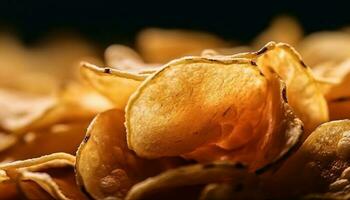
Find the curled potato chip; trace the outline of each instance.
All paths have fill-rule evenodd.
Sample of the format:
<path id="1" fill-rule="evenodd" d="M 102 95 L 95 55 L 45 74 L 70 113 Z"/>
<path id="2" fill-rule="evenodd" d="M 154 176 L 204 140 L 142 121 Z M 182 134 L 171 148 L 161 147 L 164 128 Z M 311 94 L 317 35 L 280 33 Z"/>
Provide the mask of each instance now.
<path id="1" fill-rule="evenodd" d="M 345 32 L 337 31 L 326 31 L 314 33 L 308 36 L 298 45 L 298 49 L 308 65 L 312 67 L 316 66 L 319 64 L 329 61 L 342 61 L 350 56 L 350 34 Z"/>
<path id="2" fill-rule="evenodd" d="M 55 199 L 62 200 L 83 200 L 87 199 L 79 190 L 75 182 L 74 174 L 74 170 L 70 167 L 71 168 L 53 168 L 46 170 L 38 172 L 34 172 L 26 171 L 21 172 L 17 180 L 21 190 L 24 192 L 26 197 L 30 196 L 32 195 L 25 191 L 29 185 L 23 183 L 28 181 L 33 182 L 37 185 L 37 189 L 41 188 L 51 196 Z M 41 193 L 41 196 L 46 194 Z M 29 199 L 35 199 L 30 197 L 29 197 Z"/>
<path id="3" fill-rule="evenodd" d="M 288 152 L 298 141 L 302 133 L 302 122 L 296 118 L 285 101 L 283 85 L 276 76 L 265 77 L 250 59 L 234 59 L 227 57 L 216 58 L 194 57 L 185 57 L 171 62 L 143 83 L 130 99 L 126 108 L 126 122 L 128 142 L 129 147 L 142 157 L 153 158 L 179 155 L 202 162 L 208 162 L 218 160 L 227 160 L 243 162 L 249 164 L 250 170 L 256 170 L 264 167 L 276 161 Z"/>
<path id="4" fill-rule="evenodd" d="M 143 80 L 145 80 L 148 75 L 142 75 L 129 73 L 124 71 L 120 71 L 115 69 L 99 67 L 85 62 L 81 63 L 81 74 L 83 77 L 91 86 L 111 100 L 116 108 L 123 109 L 128 101 L 130 95 L 133 93 Z"/>
<path id="5" fill-rule="evenodd" d="M 209 183 L 226 181 L 235 180 L 243 181 L 247 176 L 247 168 L 243 165 L 239 163 L 221 162 L 216 163 L 197 164 L 181 167 L 164 172 L 159 175 L 147 179 L 133 186 L 126 197 L 126 200 L 136 200 L 141 199 L 155 192 L 169 188 L 173 188 L 181 186 L 198 185 Z"/>
<path id="6" fill-rule="evenodd" d="M 136 52 L 132 49 L 126 46 L 120 45 L 111 45 L 106 49 L 105 54 L 105 58 L 107 65 L 115 69 L 132 73 L 141 74 L 145 74 L 152 73 L 159 69 L 159 68 L 158 64 L 149 64 L 145 63 L 138 53 Z"/>
<path id="7" fill-rule="evenodd" d="M 8 163 L 4 163 L 0 164 L 0 170 L 11 170 L 25 168 L 33 167 L 38 166 L 36 169 L 44 168 L 47 166 L 55 166 L 56 162 L 60 167 L 62 164 L 61 160 L 62 161 L 66 164 L 73 166 L 75 165 L 75 156 L 65 153 L 55 153 L 35 158 L 25 160 L 21 160 Z"/>
<path id="8" fill-rule="evenodd" d="M 154 28 L 149 28 L 151 29 L 146 29 L 140 32 L 137 38 L 137 48 L 140 52 L 142 56 L 147 62 L 154 63 L 164 63 L 169 61 L 172 59 L 187 55 L 195 55 L 192 53 L 198 52 L 198 53 L 205 49 L 210 49 L 223 47 L 227 46 L 226 42 L 219 38 L 213 35 L 207 33 L 191 31 L 181 30 L 169 30 Z"/>
<path id="9" fill-rule="evenodd" d="M 277 73 L 286 84 L 287 92 L 288 102 L 293 109 L 295 113 L 303 122 L 305 126 L 306 133 L 305 137 L 315 129 L 318 125 L 329 120 L 327 103 L 322 93 L 319 88 L 319 86 L 312 74 L 311 70 L 305 65 L 300 56 L 292 47 L 286 44 L 271 42 L 255 53 L 244 53 L 235 55 L 232 57 L 241 57 L 254 59 L 259 67 L 265 75 L 270 75 L 270 67 Z"/>
<path id="10" fill-rule="evenodd" d="M 119 110 L 109 110 L 96 116 L 88 129 L 86 136 L 77 153 L 77 160 L 76 167 L 78 184 L 91 196 L 96 199 L 104 199 L 109 197 L 122 198 L 124 197 L 132 185 L 148 177 L 153 176 L 170 167 L 178 163 L 172 159 L 147 160 L 137 157 L 134 152 L 128 149 L 126 142 L 126 136 L 124 124 L 124 113 Z"/>
<path id="11" fill-rule="evenodd" d="M 258 48 L 263 45 L 271 41 L 282 42 L 287 43 L 294 46 L 297 45 L 302 38 L 303 36 L 303 31 L 299 23 L 293 18 L 289 16 L 278 16 L 277 18 L 273 19 L 269 27 L 264 31 L 254 40 L 253 45 L 253 46 Z"/>
<path id="12" fill-rule="evenodd" d="M 72 167 L 75 163 L 75 157 L 69 154 L 61 153 L 56 153 L 48 155 L 37 158 L 30 159 L 17 161 L 9 163 L 0 164 L 0 171 L 4 172 L 1 176 L 8 178 L 0 182 L 0 185 L 15 182 L 20 185 L 24 180 L 24 182 L 28 180 L 32 181 L 39 185 L 43 189 L 50 194 L 53 198 L 65 200 L 70 198 L 66 198 L 66 193 L 70 195 L 83 197 L 84 196 L 77 191 L 79 191 L 76 187 L 73 174 L 74 172 Z M 51 173 L 55 174 L 53 169 L 66 169 L 67 166 L 70 166 L 70 173 L 65 176 L 61 173 L 57 174 L 62 175 L 58 178 L 51 177 Z M 37 187 L 35 195 L 30 194 L 31 198 L 35 196 L 40 199 L 47 195 L 39 192 Z M 35 191 L 35 189 L 31 187 L 31 191 Z M 73 199 L 84 199 L 82 198 L 71 198 Z M 60 192 L 63 188 L 64 193 Z M 75 187 L 77 189 L 72 189 Z"/>
<path id="13" fill-rule="evenodd" d="M 338 177 L 342 178 L 342 173 L 349 167 L 350 151 L 350 120 L 340 120 L 325 123 L 318 127 L 306 140 L 297 152 L 286 161 L 270 181 L 273 183 L 270 187 L 271 194 L 278 193 L 279 197 L 296 197 L 301 194 L 326 192 L 333 182 L 337 181 Z"/>

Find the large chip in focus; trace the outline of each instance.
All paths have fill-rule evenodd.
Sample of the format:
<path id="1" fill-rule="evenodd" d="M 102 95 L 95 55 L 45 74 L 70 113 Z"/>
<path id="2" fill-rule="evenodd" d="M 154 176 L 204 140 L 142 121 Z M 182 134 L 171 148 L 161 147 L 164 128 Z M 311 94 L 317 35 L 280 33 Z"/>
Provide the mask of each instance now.
<path id="1" fill-rule="evenodd" d="M 273 183 L 270 187 L 271 194 L 278 193 L 279 199 L 285 197 L 295 197 L 302 194 L 326 192 L 330 190 L 333 191 L 336 189 L 334 182 L 340 179 L 344 179 L 343 174 L 347 173 L 346 177 L 350 177 L 350 170 L 345 170 L 349 167 L 350 155 L 350 120 L 340 120 L 338 121 L 332 121 L 321 125 L 309 136 L 297 152 L 289 159 L 288 159 L 270 181 Z M 337 188 L 342 190 L 341 186 L 346 186 L 344 184 Z"/>
<path id="2" fill-rule="evenodd" d="M 226 42 L 219 38 L 213 35 L 207 33 L 201 32 L 190 31 L 182 30 L 169 30 L 154 28 L 149 28 L 151 29 L 146 29 L 140 32 L 137 38 L 137 47 L 140 52 L 142 56 L 147 62 L 154 63 L 164 63 L 176 58 L 187 55 L 195 55 L 192 53 L 200 53 L 202 50 L 207 49 L 219 48 L 227 46 Z"/>
<path id="3" fill-rule="evenodd" d="M 94 88 L 113 102 L 115 107 L 123 110 L 128 100 L 130 95 L 135 91 L 142 81 L 146 79 L 147 75 L 141 75 L 129 73 L 125 71 L 122 71 L 110 68 L 104 68 L 100 67 L 84 62 L 81 66 L 81 74 L 86 81 Z"/>
<path id="4" fill-rule="evenodd" d="M 208 162 L 218 160 L 227 160 L 243 162 L 249 164 L 250 170 L 257 170 L 276 161 L 288 152 L 297 142 L 302 132 L 302 123 L 295 116 L 290 109 L 284 98 L 285 89 L 280 81 L 276 76 L 272 76 L 268 79 L 263 75 L 250 59 L 234 59 L 226 57 L 217 58 L 191 57 L 186 57 L 170 63 L 144 82 L 141 87 L 137 90 L 129 101 L 126 110 L 126 123 L 129 148 L 133 150 L 142 157 L 153 158 L 165 156 L 175 156 L 179 155 L 202 162 Z"/>
<path id="5" fill-rule="evenodd" d="M 270 69 L 272 68 L 281 78 L 286 84 L 288 101 L 295 113 L 303 122 L 305 126 L 306 133 L 311 133 L 318 125 L 329 120 L 327 103 L 320 89 L 318 84 L 312 74 L 311 70 L 305 65 L 300 56 L 292 47 L 286 44 L 271 42 L 255 53 L 246 53 L 234 55 L 233 57 L 242 57 L 255 59 L 258 66 L 266 76 L 267 75 L 271 74 Z"/>
<path id="6" fill-rule="evenodd" d="M 148 177 L 155 175 L 177 163 L 177 159 L 146 160 L 136 156 L 134 152 L 128 149 L 126 141 L 126 136 L 124 124 L 124 112 L 117 110 L 109 110 L 98 115 L 93 121 L 88 129 L 86 136 L 77 153 L 77 160 L 76 167 L 78 184 L 83 187 L 86 192 L 95 199 L 104 199 L 110 197 L 123 198 L 126 194 L 132 185 Z"/>

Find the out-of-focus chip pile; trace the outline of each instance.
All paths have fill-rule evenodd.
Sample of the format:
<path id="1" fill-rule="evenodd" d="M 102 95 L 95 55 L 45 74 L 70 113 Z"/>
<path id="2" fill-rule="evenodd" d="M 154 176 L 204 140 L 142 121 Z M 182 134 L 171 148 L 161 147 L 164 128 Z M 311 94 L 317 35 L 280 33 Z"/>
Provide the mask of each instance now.
<path id="1" fill-rule="evenodd" d="M 292 18 L 284 16 L 275 19 L 268 28 L 249 44 L 229 41 L 207 33 L 184 30 L 147 29 L 140 32 L 135 41 L 134 48 L 117 44 L 110 45 L 105 51 L 104 58 L 100 58 L 95 47 L 76 37 L 66 35 L 49 39 L 33 47 L 22 45 L 17 39 L 3 33 L 0 37 L 0 199 L 120 200 L 161 199 L 187 199 L 212 200 L 245 199 L 350 199 L 350 33 L 347 28 L 330 32 L 320 32 L 304 35 L 301 26 Z"/>

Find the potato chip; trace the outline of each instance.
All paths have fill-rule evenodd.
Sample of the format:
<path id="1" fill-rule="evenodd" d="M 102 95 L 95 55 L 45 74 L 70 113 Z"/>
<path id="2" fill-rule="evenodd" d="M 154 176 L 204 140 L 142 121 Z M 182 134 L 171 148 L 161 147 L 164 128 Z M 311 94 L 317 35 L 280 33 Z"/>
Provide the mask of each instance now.
<path id="1" fill-rule="evenodd" d="M 265 30 L 259 35 L 255 39 L 253 43 L 253 46 L 258 48 L 263 45 L 271 41 L 282 42 L 287 43 L 293 46 L 297 45 L 302 38 L 303 36 L 303 31 L 299 23 L 293 18 L 289 16 L 278 16 L 278 17 L 272 20 L 269 27 Z M 240 51 L 243 52 L 245 51 Z"/>
<path id="2" fill-rule="evenodd" d="M 187 55 L 195 55 L 193 53 L 197 52 L 197 56 L 203 49 L 213 49 L 227 46 L 226 42 L 219 38 L 213 35 L 207 33 L 191 31 L 181 30 L 169 30 L 154 28 L 150 28 L 144 30 L 140 32 L 137 38 L 136 45 L 142 56 L 147 62 L 154 63 L 164 63 L 169 61 L 172 59 Z"/>
<path id="3" fill-rule="evenodd" d="M 239 161 L 249 164 L 250 170 L 256 170 L 264 167 L 276 161 L 288 152 L 297 142 L 302 133 L 302 123 L 296 118 L 283 98 L 283 85 L 276 76 L 265 77 L 250 59 L 234 59 L 227 57 L 216 58 L 194 57 L 185 57 L 171 62 L 143 83 L 130 99 L 126 108 L 126 122 L 128 142 L 129 147 L 142 157 L 151 158 L 181 155 L 189 159 L 194 159 L 201 162 L 207 162 L 219 160 Z"/>
<path id="4" fill-rule="evenodd" d="M 126 136 L 124 124 L 124 113 L 119 110 L 109 110 L 98 115 L 93 121 L 88 129 L 86 136 L 77 153 L 77 160 L 76 167 L 78 184 L 91 196 L 96 199 L 114 198 L 123 198 L 126 194 L 132 185 L 148 177 L 155 175 L 164 170 L 174 165 L 178 165 L 176 160 L 172 159 L 147 160 L 137 157 L 134 152 L 127 148 L 126 140 Z"/>
<path id="5" fill-rule="evenodd" d="M 132 49 L 126 46 L 120 45 L 111 45 L 106 49 L 105 54 L 105 58 L 107 65 L 115 69 L 132 73 L 139 74 L 147 74 L 152 73 L 159 69 L 159 64 L 151 64 L 145 63 L 143 59 L 141 58 L 139 54 Z"/>
<path id="6" fill-rule="evenodd" d="M 100 67 L 87 63 L 83 62 L 81 65 L 81 74 L 86 81 L 94 88 L 113 102 L 115 107 L 123 110 L 128 100 L 130 95 L 133 93 L 143 80 L 145 80 L 148 75 L 142 75 L 134 74 L 110 68 L 104 68 Z"/>
<path id="7" fill-rule="evenodd" d="M 309 136 L 300 148 L 291 158 L 286 161 L 270 181 L 272 182 L 273 187 L 269 188 L 271 193 L 279 193 L 279 198 L 283 197 L 296 197 L 301 194 L 321 192 L 326 192 L 333 182 L 335 182 L 349 166 L 350 150 L 350 120 L 340 120 L 326 123 L 320 126 Z"/>
<path id="8" fill-rule="evenodd" d="M 349 91 L 348 86 L 350 83 L 350 59 L 347 59 L 339 63 L 333 62 L 331 62 L 325 63 L 317 66 L 312 69 L 315 76 L 319 79 L 328 81 L 328 84 L 326 90 L 324 91 L 326 99 L 329 100 L 334 100 L 338 98 L 346 96 L 350 96 L 350 89 Z"/>
<path id="9" fill-rule="evenodd" d="M 42 188 L 55 199 L 64 200 L 83 200 L 87 199 L 79 190 L 75 182 L 74 173 L 73 168 L 53 168 L 40 172 L 34 172 L 26 171 L 22 172 L 19 178 L 19 185 L 21 190 L 24 191 L 28 186 L 26 183 L 24 186 L 23 182 L 27 182 L 30 181 L 36 183 L 38 188 L 36 189 Z M 29 194 L 27 191 L 25 194 L 27 198 Z M 44 196 L 45 194 L 40 193 Z"/>
<path id="10" fill-rule="evenodd" d="M 66 124 L 56 124 L 49 128 L 41 130 L 31 132 L 24 134 L 22 138 L 17 139 L 15 136 L 17 142 L 6 150 L 0 153 L 0 162 L 6 161 L 21 160 L 45 155 L 57 152 L 63 152 L 71 154 L 75 154 L 76 151 L 85 134 L 85 131 L 88 125 L 88 121 L 78 122 Z"/>
<path id="11" fill-rule="evenodd" d="M 11 35 L 12 36 L 0 35 L 1 46 L 0 49 L 0 86 L 5 88 L 18 90 L 30 93 L 41 94 L 49 94 L 54 90 L 60 87 L 60 85 L 65 83 L 70 80 L 76 79 L 78 63 L 82 58 L 90 60 L 98 60 L 94 48 L 80 37 L 73 36 L 69 35 L 49 38 L 44 42 L 39 45 L 28 47 L 25 46 Z M 15 76 L 17 77 L 14 79 L 8 77 L 10 76 Z M 93 59 L 88 59 L 92 57 Z"/>
<path id="12" fill-rule="evenodd" d="M 244 182 L 244 178 L 248 177 L 247 172 L 247 168 L 243 165 L 239 163 L 221 162 L 216 163 L 197 164 L 181 167 L 164 172 L 159 175 L 147 179 L 133 186 L 126 197 L 126 200 L 136 200 L 141 199 L 152 193 L 169 188 L 173 188 L 181 186 L 198 185 L 215 182 L 220 182 L 234 180 L 238 180 Z"/>
<path id="13" fill-rule="evenodd" d="M 277 73 L 286 84 L 288 101 L 295 113 L 304 123 L 306 132 L 305 137 L 315 129 L 318 125 L 329 120 L 327 103 L 318 85 L 309 68 L 305 65 L 300 56 L 292 47 L 286 44 L 271 42 L 255 53 L 245 53 L 234 55 L 232 57 L 242 57 L 254 59 L 261 70 L 265 75 L 270 75 L 270 67 Z"/>
<path id="14" fill-rule="evenodd" d="M 325 31 L 314 33 L 308 36 L 298 45 L 298 49 L 308 65 L 312 67 L 316 66 L 319 64 L 329 61 L 341 61 L 349 57 L 350 57 L 350 34 L 345 32 L 337 31 Z"/>
<path id="15" fill-rule="evenodd" d="M 1 96 L 0 103 L 4 108 L 0 113 L 0 126 L 5 129 L 20 134 L 22 134 L 28 131 L 44 128 L 48 126 L 56 123 L 90 119 L 97 113 L 111 107 L 112 105 L 109 101 L 94 91 L 83 86 L 75 84 L 70 84 L 56 95 L 50 96 L 39 96 L 39 97 L 18 92 L 8 91 L 0 91 Z"/>
<path id="16" fill-rule="evenodd" d="M 0 170 L 5 170 L 5 171 L 9 170 L 13 170 L 25 168 L 30 168 L 39 170 L 40 169 L 48 167 L 57 166 L 61 166 L 63 165 L 61 164 L 74 166 L 75 164 L 75 156 L 65 153 L 55 153 L 51 154 L 35 158 L 25 160 L 21 160 L 8 163 L 4 163 L 0 164 Z"/>

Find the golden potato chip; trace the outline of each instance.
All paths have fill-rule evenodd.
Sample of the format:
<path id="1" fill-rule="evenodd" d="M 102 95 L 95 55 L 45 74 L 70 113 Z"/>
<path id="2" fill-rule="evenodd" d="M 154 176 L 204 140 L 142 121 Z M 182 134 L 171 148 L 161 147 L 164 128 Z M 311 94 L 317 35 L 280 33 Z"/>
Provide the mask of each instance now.
<path id="1" fill-rule="evenodd" d="M 268 76 L 271 68 L 277 73 L 286 84 L 288 101 L 295 113 L 303 122 L 305 126 L 306 133 L 305 137 L 315 129 L 318 125 L 329 120 L 327 103 L 322 93 L 319 88 L 319 86 L 312 74 L 310 69 L 305 65 L 300 56 L 292 47 L 286 44 L 271 42 L 255 53 L 245 53 L 234 55 L 232 57 L 241 57 L 254 59 L 263 73 Z"/>
<path id="2" fill-rule="evenodd" d="M 93 121 L 88 129 L 86 136 L 77 153 L 77 160 L 76 167 L 78 184 L 91 196 L 96 199 L 117 198 L 123 198 L 126 194 L 132 185 L 148 177 L 155 175 L 164 170 L 174 165 L 178 165 L 177 160 L 171 159 L 147 160 L 137 157 L 134 152 L 128 149 L 126 141 L 126 136 L 124 124 L 124 112 L 117 110 L 109 110 L 98 115 Z"/>
<path id="3" fill-rule="evenodd" d="M 6 163 L 1 163 L 0 166 L 0 170 L 5 170 L 5 171 L 9 170 L 24 169 L 22 168 L 29 169 L 27 168 L 35 169 L 36 171 L 40 169 L 49 167 L 67 165 L 74 166 L 75 164 L 75 156 L 65 153 L 55 153 L 51 154 L 35 158 L 24 160 L 20 160 L 12 162 Z"/>
<path id="4" fill-rule="evenodd" d="M 142 157 L 155 158 L 181 155 L 189 159 L 194 159 L 201 162 L 207 162 L 219 160 L 239 161 L 249 164 L 250 170 L 260 169 L 276 161 L 288 152 L 297 142 L 302 133 L 302 122 L 294 116 L 285 99 L 283 85 L 276 76 L 265 77 L 250 59 L 234 59 L 227 57 L 216 58 L 194 57 L 185 57 L 171 62 L 144 82 L 130 99 L 126 108 L 126 122 L 128 142 L 129 147 Z"/>
<path id="5" fill-rule="evenodd" d="M 286 197 L 292 198 L 302 194 L 324 192 L 326 192 L 333 182 L 335 182 L 349 166 L 350 152 L 350 120 L 341 120 L 337 121 L 332 121 L 321 125 L 309 136 L 297 152 L 286 161 L 270 181 L 273 183 L 269 192 L 274 193 L 279 193 L 279 198 Z"/>
<path id="6" fill-rule="evenodd" d="M 244 182 L 244 180 L 247 176 L 247 168 L 243 165 L 239 163 L 221 162 L 216 163 L 197 164 L 181 167 L 164 172 L 159 175 L 147 179 L 133 186 L 126 197 L 126 200 L 136 200 L 141 199 L 152 193 L 169 188 L 175 188 L 180 186 L 199 185 L 208 183 L 219 182 L 234 180 L 238 180 Z"/>
<path id="7" fill-rule="evenodd" d="M 80 191 L 78 187 L 75 182 L 74 171 L 72 167 L 68 168 L 53 168 L 40 172 L 35 172 L 25 171 L 20 174 L 18 182 L 21 190 L 24 191 L 27 189 L 28 185 L 22 183 L 28 181 L 36 183 L 38 188 L 37 189 L 41 188 L 55 199 L 64 200 L 83 200 L 87 199 Z M 25 194 L 27 198 L 29 194 L 27 191 Z M 41 193 L 42 196 L 46 194 Z"/>
<path id="8" fill-rule="evenodd" d="M 324 93 L 327 100 L 334 100 L 338 98 L 346 96 L 350 96 L 349 83 L 350 85 L 350 59 L 347 59 L 339 63 L 332 63 L 334 62 L 329 63 L 321 64 L 313 68 L 313 72 L 317 78 L 323 80 L 327 80 L 328 84 L 326 89 Z"/>
<path id="9" fill-rule="evenodd" d="M 1 46 L 0 49 L 0 86 L 5 88 L 14 89 L 31 93 L 40 94 L 50 94 L 54 90 L 60 87 L 60 85 L 70 80 L 75 79 L 78 71 L 78 63 L 82 58 L 87 59 L 91 57 L 97 60 L 97 55 L 93 47 L 80 37 L 65 35 L 67 36 L 51 37 L 46 41 L 38 45 L 30 47 L 26 47 L 11 36 L 0 35 Z M 16 75 L 15 79 L 8 77 Z"/>
<path id="10" fill-rule="evenodd" d="M 143 80 L 145 80 L 148 75 L 141 75 L 129 73 L 124 71 L 120 71 L 115 69 L 99 67 L 88 63 L 83 62 L 81 65 L 81 74 L 86 81 L 94 88 L 113 102 L 115 107 L 123 110 L 128 100 L 130 95 L 133 93 Z"/>
<path id="11" fill-rule="evenodd" d="M 350 34 L 345 32 L 337 31 L 325 31 L 321 32 L 317 32 L 312 34 L 308 36 L 298 45 L 298 49 L 308 65 L 312 67 L 316 66 L 319 64 L 329 61 L 341 61 L 350 57 Z"/>
<path id="12" fill-rule="evenodd" d="M 126 46 L 120 45 L 111 45 L 106 49 L 105 54 L 105 59 L 108 66 L 115 69 L 132 73 L 141 74 L 149 74 L 154 72 L 160 68 L 159 64 L 151 64 L 145 63 L 138 53 L 136 52 L 132 49 Z"/>
<path id="13" fill-rule="evenodd" d="M 255 39 L 253 42 L 253 46 L 258 48 L 267 43 L 271 41 L 282 42 L 287 43 L 293 46 L 297 45 L 302 38 L 303 36 L 303 31 L 299 23 L 293 18 L 289 16 L 278 16 L 278 17 L 272 20 L 269 27 L 265 30 L 259 35 Z"/>
<path id="14" fill-rule="evenodd" d="M 169 61 L 172 59 L 187 55 L 194 55 L 195 52 L 199 53 L 205 49 L 213 49 L 227 46 L 226 42 L 219 38 L 213 35 L 207 33 L 201 32 L 190 31 L 182 30 L 169 30 L 154 28 L 150 28 L 144 30 L 140 32 L 137 38 L 136 45 L 142 56 L 147 62 L 154 63 L 164 63 Z"/>
<path id="15" fill-rule="evenodd" d="M 29 131 L 47 127 L 55 123 L 77 121 L 90 119 L 97 113 L 112 107 L 112 104 L 106 99 L 94 91 L 83 86 L 75 84 L 70 84 L 56 95 L 48 96 L 36 96 L 10 91 L 4 91 L 0 90 L 0 103 L 4 108 L 0 113 L 0 126 L 5 129 L 17 133 L 22 134 Z"/>
<path id="16" fill-rule="evenodd" d="M 56 124 L 49 128 L 41 130 L 31 132 L 24 134 L 22 138 L 17 139 L 15 136 L 17 142 L 10 147 L 4 151 L 0 152 L 0 162 L 7 161 L 22 160 L 45 155 L 57 152 L 63 152 L 71 154 L 75 154 L 76 151 L 80 143 L 84 137 L 88 122 L 84 121 L 85 122 L 78 122 L 66 124 Z"/>

